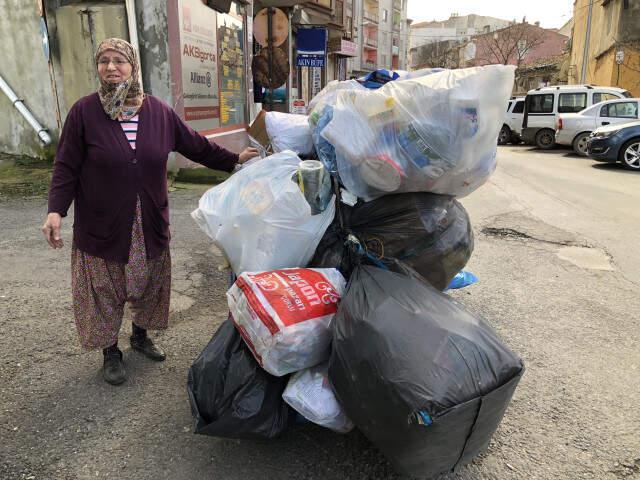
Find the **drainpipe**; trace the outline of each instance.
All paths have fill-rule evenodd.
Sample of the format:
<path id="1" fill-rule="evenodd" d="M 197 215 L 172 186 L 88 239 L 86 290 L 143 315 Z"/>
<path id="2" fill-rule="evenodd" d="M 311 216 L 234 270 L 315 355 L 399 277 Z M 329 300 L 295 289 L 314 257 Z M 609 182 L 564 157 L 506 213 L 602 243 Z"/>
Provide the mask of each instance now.
<path id="1" fill-rule="evenodd" d="M 585 42 L 583 54 L 583 63 L 581 73 L 580 83 L 585 84 L 586 80 L 587 68 L 588 60 L 589 60 L 588 56 L 590 39 L 592 14 L 594 0 L 589 0 L 587 22 L 586 29 Z"/>
<path id="2" fill-rule="evenodd" d="M 21 101 L 0 74 L 0 88 L 7 96 L 13 105 L 22 115 L 37 133 L 38 137 L 45 146 L 51 144 L 52 140 L 44 127 L 40 124 L 26 107 L 22 100 Z"/>
<path id="3" fill-rule="evenodd" d="M 127 15 L 127 19 L 129 34 L 129 40 L 132 45 L 136 51 L 138 56 L 139 66 L 139 81 L 141 86 L 143 85 L 142 72 L 142 59 L 140 53 L 136 11 L 135 4 L 135 0 L 125 0 L 125 8 Z"/>

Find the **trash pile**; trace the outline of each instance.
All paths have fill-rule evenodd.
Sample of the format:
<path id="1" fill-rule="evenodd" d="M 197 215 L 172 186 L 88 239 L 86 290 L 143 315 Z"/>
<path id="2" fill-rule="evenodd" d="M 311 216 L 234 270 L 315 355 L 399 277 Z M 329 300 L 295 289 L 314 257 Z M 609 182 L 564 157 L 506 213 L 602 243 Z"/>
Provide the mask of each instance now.
<path id="1" fill-rule="evenodd" d="M 309 117 L 269 112 L 261 116 L 268 140 L 263 149 L 276 152 L 249 164 L 204 194 L 191 216 L 222 252 L 232 271 L 233 282 L 227 294 L 229 316 L 188 371 L 188 390 L 197 433 L 230 438 L 274 438 L 300 417 L 341 434 L 358 428 L 402 474 L 425 477 L 455 470 L 486 450 L 525 369 L 521 360 L 503 344 L 491 327 L 444 292 L 451 288 L 463 288 L 479 280 L 464 268 L 473 253 L 474 237 L 468 213 L 456 198 L 469 194 L 484 183 L 495 168 L 496 141 L 513 82 L 514 67 L 492 66 L 459 70 L 434 69 L 408 73 L 381 71 L 362 79 L 331 83 L 311 101 Z"/>

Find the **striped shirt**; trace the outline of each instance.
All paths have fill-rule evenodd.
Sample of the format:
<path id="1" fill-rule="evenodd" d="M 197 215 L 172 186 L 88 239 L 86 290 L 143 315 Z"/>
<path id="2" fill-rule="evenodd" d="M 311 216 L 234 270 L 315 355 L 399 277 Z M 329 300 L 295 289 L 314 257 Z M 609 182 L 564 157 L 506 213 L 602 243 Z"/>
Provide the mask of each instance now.
<path id="1" fill-rule="evenodd" d="M 126 136 L 130 146 L 134 151 L 136 148 L 136 142 L 138 127 L 139 117 L 140 116 L 136 115 L 128 120 L 118 120 Z"/>

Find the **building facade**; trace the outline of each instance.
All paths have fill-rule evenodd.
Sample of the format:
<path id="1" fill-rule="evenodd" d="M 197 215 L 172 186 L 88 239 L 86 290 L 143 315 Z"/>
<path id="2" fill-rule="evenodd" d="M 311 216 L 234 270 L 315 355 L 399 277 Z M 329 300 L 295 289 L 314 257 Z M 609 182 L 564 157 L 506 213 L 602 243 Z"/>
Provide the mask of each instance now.
<path id="1" fill-rule="evenodd" d="M 358 54 L 349 64 L 350 75 L 355 76 L 365 74 L 378 68 L 383 68 L 395 70 L 406 70 L 408 66 L 408 43 L 407 0 L 354 0 L 354 15 L 353 19 L 355 26 L 354 38 L 358 46 Z"/>
<path id="2" fill-rule="evenodd" d="M 467 44 L 467 52 L 474 52 L 473 56 L 462 57 L 460 67 L 479 66 L 497 63 L 515 65 L 519 67 L 538 63 L 542 60 L 561 55 L 567 50 L 569 38 L 559 33 L 555 30 L 540 28 L 539 23 L 531 24 L 524 22 L 514 24 L 491 33 L 484 33 L 473 37 L 469 43 L 473 45 L 470 49 Z"/>
<path id="3" fill-rule="evenodd" d="M 592 2 L 588 0 L 576 0 L 574 4 L 574 19 L 569 68 L 569 83 L 583 83 L 607 86 L 616 86 L 627 89 L 636 97 L 640 96 L 640 2 L 633 0 L 604 0 L 600 2 Z"/>
<path id="4" fill-rule="evenodd" d="M 453 43 L 462 43 L 468 41 L 474 35 L 491 32 L 506 27 L 515 22 L 497 18 L 472 14 L 463 16 L 452 14 L 450 18 L 444 21 L 436 21 L 413 23 L 410 28 L 409 35 L 409 45 L 410 67 L 415 70 L 425 63 L 425 58 L 433 49 L 420 47 L 441 42 L 442 46 Z M 436 47 L 437 55 L 441 56 L 441 48 Z"/>
<path id="5" fill-rule="evenodd" d="M 109 0 L 39 0 L 35 1 L 5 0 L 6 8 L 0 19 L 0 52 L 4 61 L 0 74 L 55 141 L 45 149 L 39 142 L 37 133 L 13 106 L 9 96 L 0 93 L 0 108 L 5 115 L 0 116 L 0 152 L 50 158 L 69 108 L 80 98 L 97 90 L 98 80 L 93 57 L 98 44 L 103 38 L 118 37 L 128 39 L 140 52 L 143 90 L 165 101 L 196 130 L 226 147 L 237 151 L 248 144 L 246 129 L 262 108 L 284 111 L 302 111 L 312 97 L 331 80 L 343 80 L 378 68 L 407 69 L 407 0 L 309 0 L 304 2 L 285 0 Z M 317 27 L 326 31 L 326 46 L 320 67 L 297 66 L 298 31 Z M 267 39 L 267 28 L 264 19 L 267 7 L 278 16 L 271 41 Z M 278 85 L 272 89 L 259 83 L 273 73 L 278 73 Z M 171 159 L 170 168 L 193 166 L 186 159 L 176 156 Z M 268 57 L 270 41 L 276 55 L 271 66 Z"/>

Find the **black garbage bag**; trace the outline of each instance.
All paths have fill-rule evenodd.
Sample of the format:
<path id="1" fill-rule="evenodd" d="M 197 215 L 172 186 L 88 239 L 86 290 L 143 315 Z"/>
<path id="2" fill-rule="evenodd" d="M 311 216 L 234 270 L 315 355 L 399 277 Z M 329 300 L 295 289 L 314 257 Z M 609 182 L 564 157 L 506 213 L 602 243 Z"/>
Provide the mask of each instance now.
<path id="1" fill-rule="evenodd" d="M 333 347 L 329 370 L 329 378 L 338 400 L 351 420 L 385 455 L 400 473 L 417 477 L 432 476 L 457 469 L 485 450 L 501 420 L 524 370 L 523 362 L 500 341 L 493 329 L 454 300 L 420 280 L 371 266 L 359 266 L 353 272 L 348 289 L 333 321 Z"/>
<path id="2" fill-rule="evenodd" d="M 282 398 L 282 394 L 287 385 L 288 377 L 274 377 L 261 368 L 235 328 L 231 318 L 223 323 L 205 348 L 189 369 L 187 388 L 193 416 L 196 420 L 195 433 L 219 437 L 242 439 L 272 438 L 283 432 L 287 428 L 292 411 Z"/>
<path id="3" fill-rule="evenodd" d="M 353 266 L 345 241 L 348 234 L 352 233 L 361 243 L 368 254 L 384 263 L 393 270 L 399 260 L 415 270 L 437 289 L 444 290 L 458 272 L 464 268 L 472 254 L 474 246 L 473 230 L 467 213 L 463 206 L 452 197 L 428 193 L 405 193 L 382 197 L 369 202 L 360 202 L 353 207 L 340 204 L 341 219 L 339 214 L 323 237 L 311 262 L 311 267 L 339 268 L 347 278 Z"/>

